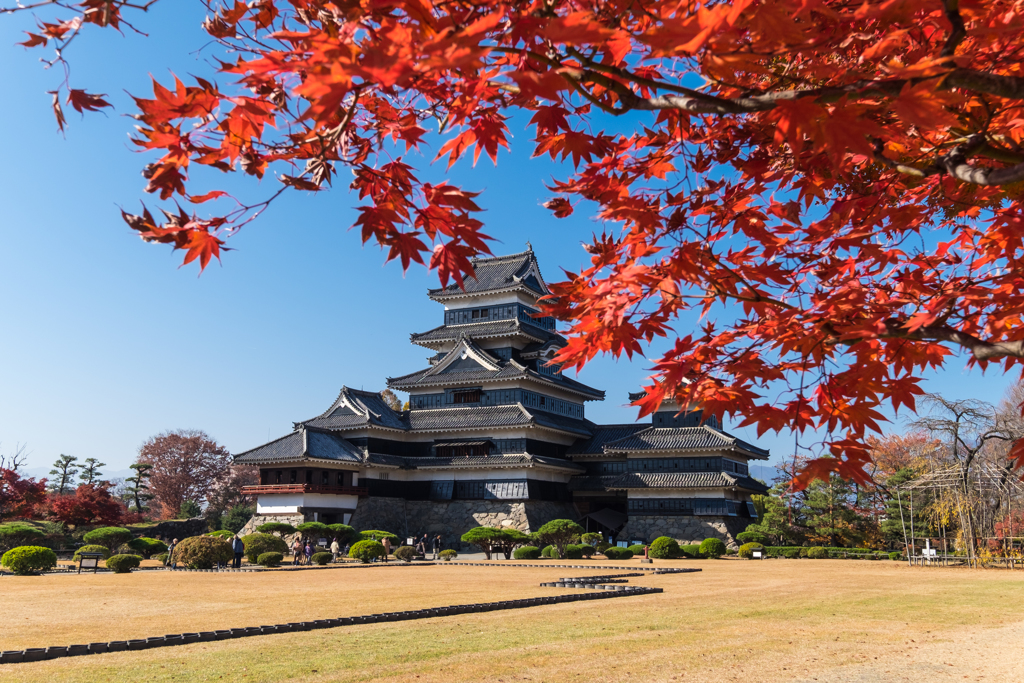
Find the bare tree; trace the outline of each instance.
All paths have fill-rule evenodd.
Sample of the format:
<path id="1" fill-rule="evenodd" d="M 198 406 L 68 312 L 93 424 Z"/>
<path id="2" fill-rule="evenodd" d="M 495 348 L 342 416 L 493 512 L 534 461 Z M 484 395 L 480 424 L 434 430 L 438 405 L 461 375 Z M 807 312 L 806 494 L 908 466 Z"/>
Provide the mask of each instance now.
<path id="1" fill-rule="evenodd" d="M 1022 432 L 1016 430 L 1015 425 L 997 419 L 995 408 L 989 403 L 975 399 L 949 400 L 938 394 L 927 394 L 921 402 L 931 413 L 912 422 L 911 427 L 924 430 L 942 441 L 947 450 L 947 454 L 959 465 L 962 476 L 966 480 L 972 465 L 978 457 L 991 447 L 991 442 L 1001 442 L 1009 444 L 1020 438 Z"/>
<path id="2" fill-rule="evenodd" d="M 6 454 L 0 451 L 0 469 L 7 469 L 15 472 L 26 464 L 28 452 L 26 454 L 27 444 L 16 443 L 13 452 Z"/>

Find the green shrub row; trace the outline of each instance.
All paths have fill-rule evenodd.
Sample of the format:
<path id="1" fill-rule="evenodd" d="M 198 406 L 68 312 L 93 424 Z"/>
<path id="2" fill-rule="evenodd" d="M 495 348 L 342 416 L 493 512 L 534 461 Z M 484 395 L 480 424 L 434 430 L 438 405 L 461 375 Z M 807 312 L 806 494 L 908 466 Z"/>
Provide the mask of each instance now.
<path id="1" fill-rule="evenodd" d="M 535 560 L 541 558 L 541 549 L 534 546 L 523 546 L 516 549 L 513 554 L 514 559 L 519 560 Z"/>
<path id="2" fill-rule="evenodd" d="M 633 553 L 628 548 L 610 547 L 604 550 L 605 557 L 609 560 L 627 560 L 633 558 Z"/>

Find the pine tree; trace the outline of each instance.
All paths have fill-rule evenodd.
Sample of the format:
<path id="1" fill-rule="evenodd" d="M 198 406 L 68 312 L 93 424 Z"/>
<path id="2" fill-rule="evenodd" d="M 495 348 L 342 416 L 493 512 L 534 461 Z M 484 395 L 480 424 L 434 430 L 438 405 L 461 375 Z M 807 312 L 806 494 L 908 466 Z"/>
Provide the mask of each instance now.
<path id="1" fill-rule="evenodd" d="M 54 477 L 51 483 L 50 490 L 55 493 L 63 495 L 64 494 L 72 493 L 74 488 L 72 484 L 75 476 L 78 472 L 78 462 L 77 457 L 69 455 L 61 454 L 59 458 L 53 465 L 54 468 L 48 473 Z"/>
<path id="2" fill-rule="evenodd" d="M 126 478 L 125 481 L 128 487 L 128 492 L 135 507 L 135 511 L 141 514 L 145 511 L 145 503 L 152 499 L 153 495 L 148 493 L 149 489 L 148 482 L 152 465 L 144 463 L 135 463 L 129 467 L 135 471 L 135 476 Z"/>
<path id="3" fill-rule="evenodd" d="M 817 479 L 808 487 L 806 503 L 807 526 L 818 536 L 830 546 L 834 547 L 840 544 L 850 545 L 861 539 L 864 535 L 857 528 L 863 520 L 852 507 L 854 491 L 850 483 L 833 473 L 827 481 Z"/>
<path id="4" fill-rule="evenodd" d="M 99 462 L 96 458 L 87 458 L 84 462 L 81 473 L 79 477 L 80 481 L 87 484 L 97 484 L 99 479 L 102 475 L 100 468 L 105 467 L 106 463 Z"/>

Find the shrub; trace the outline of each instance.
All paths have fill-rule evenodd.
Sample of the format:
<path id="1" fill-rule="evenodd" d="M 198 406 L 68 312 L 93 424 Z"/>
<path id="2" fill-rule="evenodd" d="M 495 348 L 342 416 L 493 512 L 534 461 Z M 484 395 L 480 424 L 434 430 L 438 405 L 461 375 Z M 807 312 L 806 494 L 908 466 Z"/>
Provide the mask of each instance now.
<path id="1" fill-rule="evenodd" d="M 477 546 L 486 555 L 487 559 L 491 559 L 491 554 L 495 546 L 501 544 L 504 540 L 504 534 L 502 529 L 491 527 L 479 526 L 471 529 L 461 536 L 461 541 L 470 544 Z"/>
<path id="2" fill-rule="evenodd" d="M 370 540 L 381 541 L 385 538 L 389 538 L 394 544 L 399 540 L 398 536 L 387 531 L 375 530 L 368 530 L 359 532 L 362 540 Z"/>
<path id="3" fill-rule="evenodd" d="M 678 543 L 675 539 L 665 536 L 657 538 L 650 544 L 649 551 L 649 556 L 658 559 L 673 559 L 679 557 L 681 551 Z"/>
<path id="4" fill-rule="evenodd" d="M 163 542 L 157 539 L 143 537 L 130 540 L 127 544 L 128 547 L 141 554 L 143 558 L 148 559 L 155 554 L 164 552 L 168 550 L 168 546 Z"/>
<path id="5" fill-rule="evenodd" d="M 439 552 L 439 557 L 446 562 L 450 561 L 456 558 L 458 555 L 457 551 L 450 549 L 446 549 Z"/>
<path id="6" fill-rule="evenodd" d="M 541 552 L 541 556 L 545 558 L 552 558 L 554 550 L 553 546 L 548 545 L 543 548 Z"/>
<path id="7" fill-rule="evenodd" d="M 414 547 L 406 545 L 407 546 L 402 546 L 397 549 L 393 553 L 396 558 L 406 562 L 410 562 L 418 555 Z"/>
<path id="8" fill-rule="evenodd" d="M 4 566 L 17 575 L 27 575 L 54 568 L 57 563 L 56 555 L 51 549 L 38 546 L 20 546 L 7 551 L 0 559 L 0 565 Z"/>
<path id="9" fill-rule="evenodd" d="M 31 525 L 21 522 L 0 524 L 0 552 L 16 547 L 26 545 L 33 542 L 37 543 L 42 541 L 46 535 L 43 531 Z"/>
<path id="10" fill-rule="evenodd" d="M 582 547 L 579 545 L 570 544 L 565 547 L 565 552 L 564 559 L 583 559 Z"/>
<path id="11" fill-rule="evenodd" d="M 566 546 L 576 542 L 581 534 L 585 533 L 585 529 L 571 520 L 565 519 L 556 519 L 548 522 L 539 528 L 538 534 L 556 549 L 558 557 L 564 558 Z"/>
<path id="12" fill-rule="evenodd" d="M 799 559 L 800 555 L 800 550 L 795 548 L 791 548 L 784 551 L 783 555 L 788 559 Z"/>
<path id="13" fill-rule="evenodd" d="M 580 545 L 579 547 L 582 553 L 583 557 L 590 559 L 596 552 L 596 549 L 590 545 Z"/>
<path id="14" fill-rule="evenodd" d="M 164 553 L 156 555 L 152 558 L 162 563 L 162 564 L 166 564 L 168 559 L 169 555 L 168 553 Z"/>
<path id="15" fill-rule="evenodd" d="M 259 555 L 270 552 L 276 552 L 284 554 L 288 552 L 288 547 L 284 540 L 271 534 L 257 533 L 245 536 L 241 539 L 244 546 L 244 551 L 250 563 L 257 563 Z"/>
<path id="16" fill-rule="evenodd" d="M 115 549 L 131 540 L 133 536 L 132 532 L 127 529 L 119 527 L 101 527 L 85 534 L 83 540 L 88 544 L 92 544 L 101 545 L 111 549 Z"/>
<path id="17" fill-rule="evenodd" d="M 362 539 L 361 534 L 352 527 L 348 525 L 337 523 L 339 524 L 332 524 L 327 526 L 330 531 L 333 538 L 337 538 L 340 545 L 344 545 L 354 543 Z"/>
<path id="18" fill-rule="evenodd" d="M 590 532 L 588 533 L 584 533 L 581 537 L 582 543 L 589 545 L 595 546 L 603 541 L 603 537 L 602 534 Z"/>
<path id="19" fill-rule="evenodd" d="M 307 537 L 313 539 L 314 544 L 320 538 L 327 538 L 331 535 L 331 531 L 326 524 L 319 522 L 306 522 L 295 526 L 295 530 Z"/>
<path id="20" fill-rule="evenodd" d="M 206 535 L 214 537 L 221 538 L 226 540 L 231 538 L 236 535 L 229 530 L 223 529 L 208 533 Z"/>
<path id="21" fill-rule="evenodd" d="M 627 560 L 633 558 L 633 553 L 628 548 L 610 547 L 604 551 L 605 557 L 610 560 Z"/>
<path id="22" fill-rule="evenodd" d="M 605 542 L 601 542 L 603 543 L 599 543 L 595 546 L 597 551 L 598 552 L 603 554 L 606 549 L 613 546 L 612 544 Z"/>
<path id="23" fill-rule="evenodd" d="M 73 561 L 77 562 L 81 559 L 80 557 L 81 553 L 102 553 L 104 559 L 111 557 L 111 552 L 107 547 L 99 545 L 86 545 L 77 549 L 73 556 Z"/>
<path id="24" fill-rule="evenodd" d="M 704 556 L 713 559 L 717 559 L 726 553 L 726 547 L 723 541 L 718 538 L 708 538 L 703 540 L 699 547 L 699 552 Z"/>
<path id="25" fill-rule="evenodd" d="M 311 561 L 316 564 L 322 566 L 327 565 L 333 558 L 332 553 L 328 552 L 320 552 L 314 553 L 311 557 Z"/>
<path id="26" fill-rule="evenodd" d="M 349 557 L 360 560 L 363 563 L 370 563 L 373 559 L 385 556 L 385 550 L 383 545 L 379 541 L 367 539 L 356 543 L 351 546 L 349 553 Z"/>
<path id="27" fill-rule="evenodd" d="M 220 563 L 226 564 L 232 561 L 234 556 L 229 543 L 223 539 L 209 536 L 197 536 L 184 539 L 174 548 L 173 555 L 174 561 L 192 569 L 210 569 Z"/>
<path id="28" fill-rule="evenodd" d="M 635 544 L 628 547 L 628 549 L 632 552 L 634 556 L 638 556 L 643 554 L 645 545 L 640 544 Z"/>
<path id="29" fill-rule="evenodd" d="M 891 560 L 900 560 L 902 557 L 902 552 L 898 551 L 895 551 L 888 553 L 888 558 Z"/>
<path id="30" fill-rule="evenodd" d="M 738 553 L 739 557 L 746 559 L 752 559 L 754 549 L 762 550 L 764 546 L 758 543 L 751 542 L 743 545 L 739 548 Z"/>
<path id="31" fill-rule="evenodd" d="M 116 573 L 130 573 L 131 569 L 139 567 L 142 559 L 136 555 L 122 554 L 112 556 L 105 561 L 106 567 Z"/>
<path id="32" fill-rule="evenodd" d="M 514 552 L 514 559 L 519 560 L 535 560 L 541 557 L 541 550 L 534 546 L 524 546 L 516 549 Z"/>
<path id="33" fill-rule="evenodd" d="M 799 550 L 799 557 L 802 558 L 808 558 L 808 548 L 804 547 Z"/>
<path id="34" fill-rule="evenodd" d="M 260 525 L 255 528 L 255 531 L 259 533 L 270 534 L 274 534 L 275 533 L 283 535 L 292 534 L 296 533 L 296 529 L 292 525 L 280 522 L 269 522 Z"/>
<path id="35" fill-rule="evenodd" d="M 279 552 L 264 552 L 256 558 L 256 563 L 264 567 L 270 568 L 279 566 L 283 559 L 283 554 Z"/>
<path id="36" fill-rule="evenodd" d="M 738 554 L 738 550 L 735 548 L 727 548 L 726 553 L 729 556 L 733 556 Z"/>
<path id="37" fill-rule="evenodd" d="M 688 544 L 680 546 L 680 554 L 690 559 L 704 559 L 700 552 L 700 544 Z"/>
<path id="38" fill-rule="evenodd" d="M 740 544 L 753 543 L 758 543 L 763 546 L 767 545 L 769 540 L 766 534 L 759 531 L 749 529 L 736 535 L 736 539 Z"/>

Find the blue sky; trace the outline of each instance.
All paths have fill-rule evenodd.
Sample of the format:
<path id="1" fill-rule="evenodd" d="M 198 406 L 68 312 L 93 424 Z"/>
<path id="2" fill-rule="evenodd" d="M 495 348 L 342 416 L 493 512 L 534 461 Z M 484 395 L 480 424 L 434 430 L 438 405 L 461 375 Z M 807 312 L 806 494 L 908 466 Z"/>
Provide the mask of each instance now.
<path id="1" fill-rule="evenodd" d="M 228 242 L 234 250 L 198 278 L 196 267 L 178 268 L 180 253 L 139 241 L 119 218 L 119 206 L 134 212 L 145 195 L 140 171 L 148 159 L 130 149 L 130 93 L 149 94 L 149 73 L 166 81 L 168 72 L 210 74 L 194 52 L 204 44 L 199 2 L 159 3 L 140 26 L 150 37 L 89 30 L 72 49 L 72 86 L 106 94 L 118 111 L 81 118 L 71 110 L 66 138 L 57 133 L 47 94 L 60 79 L 37 63 L 45 53 L 16 46 L 32 23 L 27 15 L 0 17 L 0 85 L 7 99 L 0 116 L 0 312 L 0 447 L 7 453 L 17 442 L 28 443 L 30 470 L 46 469 L 61 452 L 108 463 L 108 473 L 126 469 L 144 439 L 167 429 L 202 428 L 235 453 L 290 431 L 292 422 L 318 414 L 333 401 L 341 385 L 379 391 L 387 378 L 423 368 L 428 351 L 410 344 L 407 335 L 440 325 L 442 308 L 424 296 L 437 278 L 416 266 L 405 275 L 375 247 L 363 248 L 352 225 L 357 197 L 347 194 L 343 175 L 336 190 L 316 196 L 288 192 L 268 213 Z M 487 233 L 500 240 L 495 253 L 520 251 L 530 239 L 548 281 L 559 279 L 559 266 L 577 270 L 588 259 L 579 242 L 603 227 L 582 212 L 558 221 L 540 204 L 550 197 L 542 184 L 560 169 L 545 159 L 529 159 L 530 133 L 520 119 L 511 121 L 513 154 L 501 156 L 497 169 L 483 159 L 476 168 L 461 162 L 453 169 L 452 183 L 480 191 Z M 632 422 L 637 411 L 625 405 L 627 392 L 636 390 L 647 375 L 647 361 L 598 358 L 579 376 L 582 381 L 607 391 L 607 401 L 588 405 L 587 416 L 596 422 Z M 953 360 L 943 372 L 927 377 L 926 390 L 997 401 L 1012 379 L 997 372 L 966 372 L 964 360 Z M 751 429 L 735 432 L 783 457 L 792 452 L 792 434 L 756 436 Z M 440 178 L 444 166 L 429 166 L 429 157 L 412 159 L 424 178 Z M 277 182 L 268 176 L 261 187 L 227 185 L 247 194 L 274 191 Z M 627 126 L 647 120 L 640 114 Z"/>

